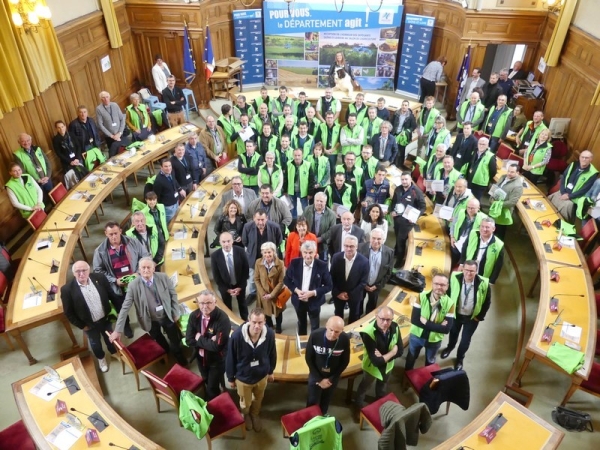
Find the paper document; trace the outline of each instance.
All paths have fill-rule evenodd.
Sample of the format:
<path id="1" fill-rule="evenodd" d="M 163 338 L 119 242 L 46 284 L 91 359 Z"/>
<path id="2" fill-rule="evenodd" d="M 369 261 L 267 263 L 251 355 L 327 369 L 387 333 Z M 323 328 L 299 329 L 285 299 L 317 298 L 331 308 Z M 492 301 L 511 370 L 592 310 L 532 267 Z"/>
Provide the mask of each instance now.
<path id="1" fill-rule="evenodd" d="M 42 297 L 42 293 L 38 291 L 34 293 L 29 293 L 25 295 L 23 303 L 23 309 L 27 309 L 41 305 Z"/>
<path id="2" fill-rule="evenodd" d="M 182 240 L 187 239 L 187 230 L 179 230 L 174 233 L 174 239 L 177 240 Z"/>
<path id="3" fill-rule="evenodd" d="M 420 215 L 421 215 L 421 211 L 409 205 L 408 205 L 402 214 L 402 216 L 410 222 L 412 223 L 416 223 Z"/>
<path id="4" fill-rule="evenodd" d="M 31 393 L 46 401 L 52 400 L 58 393 L 63 391 L 57 391 L 65 387 L 64 383 L 62 381 L 58 381 L 52 380 L 51 376 L 45 376 L 30 389 L 30 394 Z"/>
<path id="5" fill-rule="evenodd" d="M 575 239 L 576 238 L 567 236 L 561 235 L 558 240 L 560 244 L 566 247 L 573 249 L 575 248 Z"/>
<path id="6" fill-rule="evenodd" d="M 560 335 L 563 338 L 571 341 L 575 343 L 579 344 L 581 338 L 582 332 L 582 327 L 571 324 L 567 322 L 563 322 Z"/>
<path id="7" fill-rule="evenodd" d="M 239 133 L 238 133 L 240 137 L 244 142 L 251 138 L 254 134 L 254 130 L 250 127 L 249 126 L 239 131 Z"/>
<path id="8" fill-rule="evenodd" d="M 46 437 L 49 442 L 61 450 L 66 450 L 70 449 L 83 434 L 82 432 L 69 424 L 65 421 L 61 421 L 59 425 L 54 428 Z"/>
<path id="9" fill-rule="evenodd" d="M 537 211 L 546 211 L 546 205 L 541 201 L 531 201 L 530 203 L 533 209 Z"/>
<path id="10" fill-rule="evenodd" d="M 207 192 L 201 189 L 196 191 L 192 194 L 192 198 L 196 198 L 201 200 L 205 197 L 206 193 Z"/>
<path id="11" fill-rule="evenodd" d="M 174 261 L 187 259 L 186 258 L 186 250 L 185 246 L 180 248 L 176 248 L 172 249 L 172 258 L 170 258 Z"/>
<path id="12" fill-rule="evenodd" d="M 83 193 L 79 192 L 77 192 L 71 196 L 70 199 L 71 200 L 81 200 L 83 197 Z"/>
<path id="13" fill-rule="evenodd" d="M 42 239 L 37 242 L 36 247 L 37 250 L 51 248 L 51 241 L 47 239 Z"/>
<path id="14" fill-rule="evenodd" d="M 506 192 L 497 185 L 492 185 L 489 192 L 490 197 L 494 198 L 495 200 L 499 200 L 503 201 L 506 197 L 507 196 Z"/>
<path id="15" fill-rule="evenodd" d="M 453 208 L 439 204 L 436 204 L 434 210 L 433 215 L 441 219 L 447 220 L 451 220 L 453 212 Z"/>
<path id="16" fill-rule="evenodd" d="M 388 210 L 388 205 L 386 204 L 379 204 L 380 207 L 384 215 L 387 214 Z"/>

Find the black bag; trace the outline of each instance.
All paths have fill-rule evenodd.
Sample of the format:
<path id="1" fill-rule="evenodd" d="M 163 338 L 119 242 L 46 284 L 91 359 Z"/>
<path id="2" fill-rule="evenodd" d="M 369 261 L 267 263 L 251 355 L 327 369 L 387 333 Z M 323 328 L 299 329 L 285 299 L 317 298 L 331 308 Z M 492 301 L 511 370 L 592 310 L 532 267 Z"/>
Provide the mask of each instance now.
<path id="1" fill-rule="evenodd" d="M 589 414 L 569 409 L 558 405 L 551 413 L 553 421 L 568 431 L 588 431 L 593 432 L 593 425 Z"/>
<path id="2" fill-rule="evenodd" d="M 416 270 L 400 270 L 390 276 L 389 282 L 390 284 L 400 286 L 404 288 L 412 290 L 416 292 L 422 292 L 425 287 L 425 277 L 421 273 Z"/>

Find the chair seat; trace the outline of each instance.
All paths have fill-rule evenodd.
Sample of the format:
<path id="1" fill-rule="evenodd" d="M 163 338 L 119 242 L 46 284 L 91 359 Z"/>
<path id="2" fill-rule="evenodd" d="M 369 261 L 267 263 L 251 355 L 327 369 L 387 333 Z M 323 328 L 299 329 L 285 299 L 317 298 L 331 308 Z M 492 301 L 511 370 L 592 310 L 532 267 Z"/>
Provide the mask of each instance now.
<path id="1" fill-rule="evenodd" d="M 186 390 L 192 392 L 196 392 L 203 383 L 204 382 L 203 378 L 178 364 L 175 364 L 167 374 L 162 378 L 166 383 L 170 385 L 179 398 L 181 391 Z"/>
<path id="2" fill-rule="evenodd" d="M 365 418 L 376 430 L 379 434 L 383 431 L 383 426 L 381 422 L 380 413 L 380 409 L 383 404 L 390 401 L 400 404 L 399 400 L 397 398 L 394 393 L 390 393 L 385 396 L 374 402 L 366 406 L 361 409 L 361 413 Z"/>
<path id="3" fill-rule="evenodd" d="M 20 420 L 0 432 L 0 450 L 35 450 L 36 448 L 34 442 L 30 436 L 22 420 Z"/>
<path id="4" fill-rule="evenodd" d="M 131 355 L 138 370 L 144 367 L 156 359 L 165 354 L 165 350 L 147 334 L 144 335 L 125 348 Z"/>
<path id="5" fill-rule="evenodd" d="M 207 407 L 208 410 L 214 417 L 209 427 L 208 434 L 212 439 L 244 423 L 244 419 L 228 392 L 224 392 L 208 402 Z"/>
<path id="6" fill-rule="evenodd" d="M 421 390 L 421 389 L 432 377 L 431 373 L 442 369 L 437 363 L 432 365 L 426 366 L 416 369 L 406 371 L 405 375 L 418 394 Z"/>
<path id="7" fill-rule="evenodd" d="M 299 429 L 303 427 L 305 423 L 314 418 L 315 417 L 322 415 L 322 411 L 318 405 L 314 405 L 285 415 L 281 417 L 281 422 L 284 429 L 287 435 L 290 436 Z"/>
<path id="8" fill-rule="evenodd" d="M 589 376 L 588 380 L 582 382 L 581 387 L 587 390 L 600 394 L 600 363 L 594 362 Z"/>

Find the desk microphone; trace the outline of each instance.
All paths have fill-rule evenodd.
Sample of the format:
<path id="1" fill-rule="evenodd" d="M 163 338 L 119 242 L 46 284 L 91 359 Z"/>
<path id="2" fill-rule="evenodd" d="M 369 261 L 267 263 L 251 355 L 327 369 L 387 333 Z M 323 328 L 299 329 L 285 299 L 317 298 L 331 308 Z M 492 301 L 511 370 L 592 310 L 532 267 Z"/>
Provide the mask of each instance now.
<path id="1" fill-rule="evenodd" d="M 100 416 L 99 418 L 99 414 L 95 416 L 94 415 L 90 415 L 75 409 L 76 408 L 71 407 L 70 410 L 71 411 L 79 413 L 84 415 L 94 420 L 101 422 L 106 427 L 108 427 L 108 425 Z"/>
<path id="2" fill-rule="evenodd" d="M 54 208 L 54 210 L 66 215 L 68 219 L 73 217 L 73 215 L 60 210 L 56 208 Z M 71 219 L 67 220 L 67 221 L 71 221 L 69 220 Z"/>
<path id="3" fill-rule="evenodd" d="M 567 265 L 557 266 L 550 270 L 550 280 L 553 281 L 559 282 L 560 281 L 560 277 L 559 273 L 556 269 L 565 268 L 580 268 L 583 266 L 580 264 L 576 265 Z"/>
<path id="4" fill-rule="evenodd" d="M 182 227 L 182 231 L 185 233 L 187 233 L 187 228 L 184 223 L 183 220 L 183 219 L 180 220 Z"/>
<path id="5" fill-rule="evenodd" d="M 74 384 L 70 386 L 66 386 L 62 388 L 47 393 L 47 396 L 49 396 L 57 392 L 61 391 L 65 389 L 69 389 L 67 388 L 71 387 L 75 388 L 78 392 L 80 389 L 80 387 L 76 384 Z"/>
<path id="6" fill-rule="evenodd" d="M 540 219 L 547 217 L 554 216 L 558 214 L 556 212 L 552 212 L 552 213 L 544 215 L 541 216 L 537 218 L 534 222 L 535 223 L 540 223 Z"/>
<path id="7" fill-rule="evenodd" d="M 29 279 L 30 287 L 33 293 L 36 293 L 37 290 L 36 290 L 35 286 L 29 277 L 27 277 L 28 281 Z"/>
<path id="8" fill-rule="evenodd" d="M 552 298 L 555 298 L 561 296 L 578 297 L 585 297 L 585 295 L 583 294 L 566 294 L 560 293 L 562 294 L 556 294 L 552 295 Z"/>
<path id="9" fill-rule="evenodd" d="M 129 448 L 123 447 L 118 445 L 111 442 L 110 441 L 108 445 L 111 447 L 115 447 L 126 450 L 129 450 Z"/>
<path id="10" fill-rule="evenodd" d="M 43 263 L 39 261 L 35 260 L 30 257 L 26 258 L 30 261 L 32 261 L 45 266 L 50 268 L 54 267 L 45 263 Z"/>
<path id="11" fill-rule="evenodd" d="M 54 238 L 51 234 L 47 227 L 47 223 L 44 230 L 44 231 L 48 233 L 48 239 L 50 242 L 54 242 Z"/>
<path id="12" fill-rule="evenodd" d="M 59 240 L 63 240 L 60 238 L 60 234 L 58 229 L 57 222 L 54 222 L 55 227 L 57 234 L 57 238 L 58 236 Z"/>
<path id="13" fill-rule="evenodd" d="M 33 277 L 32 277 L 40 286 L 44 290 L 51 294 L 54 294 L 58 292 L 58 287 L 52 283 L 50 289 L 46 290 L 44 286 L 37 280 L 35 276 Z"/>

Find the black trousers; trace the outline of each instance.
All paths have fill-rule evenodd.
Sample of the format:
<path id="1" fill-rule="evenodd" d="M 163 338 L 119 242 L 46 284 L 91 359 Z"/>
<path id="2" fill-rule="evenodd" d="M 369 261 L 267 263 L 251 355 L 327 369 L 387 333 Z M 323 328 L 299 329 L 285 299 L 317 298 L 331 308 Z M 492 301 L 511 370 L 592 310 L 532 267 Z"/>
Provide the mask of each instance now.
<path id="1" fill-rule="evenodd" d="M 110 341 L 105 331 L 112 332 L 112 323 L 105 317 L 95 322 L 94 322 L 89 330 L 84 331 L 88 338 L 90 347 L 94 355 L 98 359 L 102 359 L 106 356 L 102 346 L 102 339 L 104 340 L 107 350 L 113 355 L 116 351 L 114 346 Z"/>
<path id="2" fill-rule="evenodd" d="M 409 233 L 413 226 L 412 224 L 402 217 L 396 216 L 394 219 L 394 230 L 396 235 L 395 256 L 397 265 L 403 263 L 405 259 L 406 249 L 406 244 Z"/>
<path id="3" fill-rule="evenodd" d="M 421 77 L 420 80 L 420 88 L 421 92 L 419 100 L 420 103 L 424 103 L 424 99 L 429 96 L 433 96 L 435 95 L 436 83 L 433 81 L 428 80 Z"/>
<path id="4" fill-rule="evenodd" d="M 240 295 L 237 296 L 238 307 L 239 309 L 239 314 L 243 321 L 248 321 L 248 308 L 246 304 L 246 286 L 238 286 L 242 288 L 241 289 Z M 232 302 L 232 296 L 224 289 L 219 288 L 220 295 L 223 301 L 228 308 L 233 311 Z"/>
<path id="5" fill-rule="evenodd" d="M 310 311 L 308 307 L 308 303 L 300 301 L 297 308 L 296 306 L 295 308 L 298 320 L 298 335 L 308 335 L 307 328 L 308 323 L 307 318 L 307 315 L 309 319 L 311 326 L 311 332 L 319 328 L 320 324 L 320 308 L 316 310 Z"/>
<path id="6" fill-rule="evenodd" d="M 206 397 L 207 402 L 221 394 L 220 386 L 224 384 L 224 380 L 225 366 L 224 361 L 220 361 L 214 364 L 211 364 L 204 366 L 204 358 L 199 356 L 198 355 L 197 361 L 200 374 L 205 381 Z"/>
<path id="7" fill-rule="evenodd" d="M 149 334 L 167 353 L 172 352 L 178 360 L 184 357 L 181 347 L 181 334 L 177 325 L 165 316 L 164 318 L 159 321 L 152 321 L 152 325 Z M 167 335 L 169 341 L 168 343 L 161 331 L 161 327 Z"/>
<path id="8" fill-rule="evenodd" d="M 364 298 L 368 298 L 367 303 L 365 309 L 365 314 L 368 314 L 376 308 L 378 303 L 379 294 L 380 290 L 376 289 L 375 291 L 371 292 L 369 292 L 365 290 L 365 294 Z M 366 285 L 370 288 L 372 286 Z M 363 298 L 363 302 L 364 304 L 364 300 Z"/>
<path id="9" fill-rule="evenodd" d="M 323 415 L 327 414 L 328 408 L 340 378 L 329 378 L 332 384 L 328 389 L 323 389 L 316 384 L 322 380 L 320 378 L 310 374 L 308 381 L 308 386 L 307 407 L 318 404 L 320 407 Z"/>
<path id="10" fill-rule="evenodd" d="M 472 337 L 478 326 L 479 322 L 468 316 L 457 313 L 455 320 L 449 334 L 449 339 L 448 348 L 453 349 L 457 344 L 459 335 L 462 328 L 462 333 L 460 343 L 457 352 L 457 360 L 462 362 L 470 345 Z"/>

